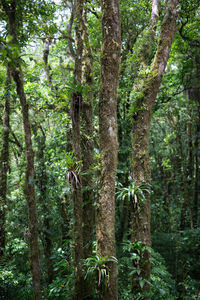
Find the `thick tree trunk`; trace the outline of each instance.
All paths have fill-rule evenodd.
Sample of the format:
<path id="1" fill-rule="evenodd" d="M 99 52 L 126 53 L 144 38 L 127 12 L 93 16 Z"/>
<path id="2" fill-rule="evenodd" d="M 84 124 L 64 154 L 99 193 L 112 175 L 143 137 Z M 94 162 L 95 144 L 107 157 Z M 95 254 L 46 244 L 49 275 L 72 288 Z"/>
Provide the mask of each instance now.
<path id="1" fill-rule="evenodd" d="M 117 164 L 117 151 L 118 147 L 117 134 L 117 89 L 118 85 L 121 43 L 121 33 L 119 0 L 106 0 L 101 2 L 102 12 L 102 30 L 103 38 L 101 62 L 101 81 L 100 92 L 99 115 L 100 143 L 101 168 L 99 196 L 97 208 L 96 233 L 97 231 L 97 252 L 100 257 L 111 256 L 116 257 L 115 234 L 115 180 Z M 117 266 L 115 262 L 108 263 L 109 271 L 109 282 L 108 286 L 103 293 L 99 295 L 100 299 L 108 300 L 112 299 L 113 300 L 117 299 Z"/>
<path id="2" fill-rule="evenodd" d="M 133 115 L 132 143 L 133 147 L 133 152 L 132 156 L 133 162 L 133 177 L 136 185 L 145 184 L 149 184 L 151 175 L 150 172 L 149 149 L 149 129 L 153 104 L 157 94 L 168 59 L 170 51 L 176 28 L 177 6 L 178 0 L 167 0 L 166 8 L 159 39 L 156 54 L 149 73 L 143 84 L 143 87 L 141 91 L 142 96 L 136 99 L 136 109 Z M 150 197 L 147 193 L 145 203 L 138 205 L 132 205 L 132 242 L 140 241 L 144 244 L 142 245 L 151 246 L 150 230 Z M 144 286 L 142 289 L 139 280 L 133 276 L 132 285 L 132 289 L 133 299 L 135 299 L 135 294 L 142 291 L 148 293 L 149 289 L 149 285 L 148 282 L 150 278 L 150 253 L 146 250 L 145 250 L 140 260 L 139 265 L 141 272 L 140 276 L 145 282 Z M 148 299 L 148 296 L 144 296 L 144 299 Z"/>
<path id="3" fill-rule="evenodd" d="M 8 65 L 7 69 L 7 73 L 5 93 L 4 117 L 3 124 L 2 145 L 2 147 L 0 157 L 0 259 L 3 255 L 5 250 L 6 234 L 5 230 L 6 214 L 7 196 L 6 198 L 7 190 L 7 176 L 9 164 L 9 136 L 10 128 L 9 130 L 10 124 L 10 90 L 11 78 L 10 69 Z"/>

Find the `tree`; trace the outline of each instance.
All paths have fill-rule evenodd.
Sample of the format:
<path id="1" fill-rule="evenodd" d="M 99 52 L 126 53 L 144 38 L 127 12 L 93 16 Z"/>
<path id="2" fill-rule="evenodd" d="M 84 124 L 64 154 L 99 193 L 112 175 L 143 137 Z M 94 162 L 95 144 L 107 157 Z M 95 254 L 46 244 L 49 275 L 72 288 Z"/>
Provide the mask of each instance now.
<path id="1" fill-rule="evenodd" d="M 36 300 L 41 300 L 40 273 L 39 253 L 38 236 L 37 219 L 36 204 L 34 182 L 35 175 L 34 168 L 34 154 L 32 145 L 31 132 L 31 128 L 29 118 L 29 113 L 28 106 L 24 90 L 23 75 L 18 56 L 12 61 L 11 73 L 16 85 L 16 89 L 18 97 L 19 97 L 22 111 L 23 120 L 25 137 L 26 151 L 26 172 L 25 193 L 27 201 L 29 214 L 29 226 L 30 236 L 29 240 L 30 250 L 30 257 L 32 277 L 33 282 L 34 296 Z M 2 0 L 1 2 L 7 18 L 8 22 L 8 33 L 11 37 L 11 42 L 19 47 L 18 38 L 18 34 L 17 29 L 19 25 L 17 22 L 17 4 L 15 0 L 14 0 L 9 4 Z"/>
<path id="2" fill-rule="evenodd" d="M 82 167 L 83 177 L 81 174 L 77 174 L 77 182 L 73 185 L 74 195 L 74 218 L 75 222 L 74 227 L 75 257 L 75 267 L 77 271 L 75 273 L 75 299 L 78 299 L 86 297 L 91 298 L 91 288 L 83 278 L 81 260 L 92 255 L 93 225 L 94 216 L 93 213 L 93 205 L 92 188 L 88 186 L 92 184 L 91 175 L 91 169 L 93 162 L 93 118 L 92 99 L 93 95 L 92 91 L 93 79 L 92 81 L 93 65 L 93 61 L 88 34 L 86 19 L 87 14 L 85 6 L 85 1 L 77 0 L 75 3 L 75 18 L 76 48 L 75 55 L 74 78 L 75 91 L 72 96 L 72 103 L 71 107 L 72 117 L 73 149 L 77 162 L 82 161 Z"/>
<path id="3" fill-rule="evenodd" d="M 0 95 L 0 139 L 2 143 L 7 136 L 9 143 L 9 167 L 7 171 L 7 187 L 2 188 L 1 184 L 6 182 L 0 178 L 0 197 L 6 195 L 6 217 L 3 221 L 3 230 L 6 234 L 6 246 L 0 264 L 0 299 L 33 299 L 33 292 L 29 259 L 30 255 L 29 244 L 30 238 L 27 197 L 24 193 L 24 186 L 27 182 L 25 169 L 27 156 L 34 153 L 34 158 L 27 157 L 34 163 L 34 188 L 38 217 L 38 235 L 40 251 L 42 294 L 45 299 L 147 299 L 162 300 L 179 298 L 186 300 L 198 298 L 199 290 L 199 201 L 199 50 L 199 0 L 179 0 L 179 12 L 177 20 L 177 30 L 171 52 L 170 48 L 175 29 L 176 1 L 121 0 L 120 7 L 122 28 L 116 29 L 120 24 L 119 1 L 79 0 L 45 1 L 39 0 L 29 1 L 3 0 L 13 14 L 12 2 L 16 4 L 16 31 L 17 41 L 13 42 L 7 15 L 0 0 L 1 31 L 0 44 L 0 87 L 3 91 Z M 25 95 L 26 118 L 29 122 L 29 134 L 31 134 L 32 150 L 27 153 L 22 111 L 19 96 L 23 101 Z M 3 126 L 6 96 L 10 96 L 11 106 L 9 136 L 4 133 Z M 17 84 L 17 90 L 13 82 L 6 88 L 6 66 L 11 67 L 11 76 Z M 1 142 L 1 159 L 5 148 Z M 149 214 L 151 196 L 151 221 Z"/>
<path id="4" fill-rule="evenodd" d="M 4 253 L 5 249 L 6 239 L 5 224 L 6 220 L 6 216 L 7 194 L 7 176 L 9 165 L 9 144 L 10 122 L 10 99 L 11 79 L 10 68 L 8 65 L 7 70 L 6 82 L 5 91 L 5 98 L 4 113 L 3 128 L 2 143 L 2 147 L 0 157 L 0 220 L 1 218 L 0 225 L 0 257 L 2 257 Z"/>
<path id="5" fill-rule="evenodd" d="M 116 257 L 115 234 L 115 180 L 117 164 L 117 150 L 118 146 L 117 137 L 117 92 L 119 73 L 120 56 L 121 44 L 120 17 L 119 0 L 113 1 L 101 1 L 102 13 L 102 42 L 101 65 L 100 103 L 99 104 L 99 130 L 101 167 L 99 195 L 97 210 L 96 230 L 97 234 L 97 252 L 100 257 Z M 109 284 L 102 296 L 105 299 L 117 299 L 117 267 L 116 262 L 113 261 L 108 263 L 109 271 Z"/>
<path id="6" fill-rule="evenodd" d="M 133 122 L 132 135 L 132 158 L 133 178 L 137 186 L 143 184 L 147 185 L 150 184 L 150 176 L 149 143 L 149 129 L 153 105 L 158 92 L 168 59 L 172 43 L 176 29 L 177 8 L 178 0 L 169 0 L 166 4 L 165 14 L 162 23 L 155 56 L 152 63 L 149 71 L 139 91 L 139 95 L 134 98 L 134 107 L 132 115 Z M 151 245 L 150 231 L 150 197 L 147 192 L 145 203 L 133 203 L 132 208 L 132 239 L 133 243 L 136 241 L 141 241 L 144 245 L 149 246 Z M 142 290 L 147 291 L 147 293 L 149 289 L 150 269 L 150 254 L 148 250 L 145 250 L 140 261 L 141 276 L 145 281 Z M 133 276 L 133 285 L 132 290 L 133 296 L 136 292 L 141 290 L 141 286 L 138 280 L 134 280 Z"/>
<path id="7" fill-rule="evenodd" d="M 46 137 L 45 133 L 42 127 L 36 123 L 36 124 L 32 125 L 37 145 L 36 157 L 37 166 L 36 171 L 36 184 L 39 192 L 38 201 L 41 205 L 43 217 L 43 221 L 41 225 L 41 232 L 40 234 L 43 246 L 47 269 L 47 280 L 48 284 L 51 284 L 53 280 L 53 270 L 52 257 L 51 259 L 52 253 L 52 244 L 50 222 L 50 206 L 48 192 L 48 179 L 46 167 L 45 162 L 45 157 Z"/>

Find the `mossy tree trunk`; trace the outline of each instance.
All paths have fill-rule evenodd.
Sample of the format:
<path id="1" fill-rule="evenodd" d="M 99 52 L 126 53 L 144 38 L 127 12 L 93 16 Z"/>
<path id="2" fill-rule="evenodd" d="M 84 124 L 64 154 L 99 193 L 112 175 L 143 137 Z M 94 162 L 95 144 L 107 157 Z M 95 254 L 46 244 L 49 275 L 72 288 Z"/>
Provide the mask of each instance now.
<path id="1" fill-rule="evenodd" d="M 10 90 L 11 78 L 10 69 L 8 65 L 7 70 L 6 84 L 5 91 L 5 97 L 4 114 L 3 127 L 2 142 L 2 146 L 0 156 L 0 258 L 2 257 L 5 251 L 6 239 L 5 222 L 6 224 L 6 216 L 7 194 L 7 176 L 9 164 L 9 143 L 10 121 Z"/>
<path id="2" fill-rule="evenodd" d="M 99 197 L 97 207 L 97 218 L 96 222 L 97 242 L 97 252 L 100 257 L 112 256 L 116 257 L 115 234 L 115 182 L 117 163 L 117 152 L 118 148 L 117 133 L 117 92 L 119 73 L 121 42 L 121 32 L 119 0 L 107 0 L 101 1 L 102 13 L 102 36 L 103 36 L 101 60 L 101 79 L 100 92 L 99 115 L 100 152 L 101 166 Z M 115 262 L 108 262 L 109 274 L 109 283 L 106 289 L 102 293 L 99 298 L 104 300 L 117 299 L 117 266 Z"/>
<path id="3" fill-rule="evenodd" d="M 132 161 L 133 177 L 136 185 L 149 184 L 151 175 L 150 172 L 149 147 L 149 130 L 153 104 L 157 95 L 159 88 L 165 69 L 168 59 L 173 39 L 175 34 L 176 28 L 177 8 L 178 0 L 168 0 L 166 3 L 166 7 L 159 38 L 156 53 L 149 72 L 147 76 L 144 80 L 140 95 L 135 101 L 135 110 L 133 114 L 132 143 L 133 148 L 132 151 Z M 146 198 L 144 203 L 132 205 L 132 242 L 141 241 L 144 246 L 151 246 L 150 227 L 150 196 L 147 192 Z M 143 253 L 139 262 L 139 267 L 141 271 L 140 278 L 145 282 L 144 286 L 140 284 L 140 280 L 133 275 L 132 282 L 132 290 L 133 300 L 137 292 L 149 292 L 150 266 L 150 253 L 146 249 Z M 144 296 L 144 299 L 148 299 L 148 296 Z"/>
<path id="4" fill-rule="evenodd" d="M 93 132 L 93 71 L 93 58 L 89 40 L 86 15 L 86 10 L 84 10 L 83 23 L 83 36 L 84 46 L 83 53 L 82 76 L 82 85 L 84 85 L 86 91 L 83 98 L 81 109 L 81 144 L 82 166 L 82 170 L 84 174 L 82 178 L 83 204 L 83 238 L 84 258 L 92 257 L 92 250 L 94 219 L 93 193 L 91 169 L 93 164 L 93 153 L 94 149 Z"/>
<path id="5" fill-rule="evenodd" d="M 92 77 L 93 69 L 93 59 L 89 41 L 86 19 L 86 8 L 84 7 L 85 1 L 83 0 L 75 0 L 75 36 L 76 49 L 72 52 L 75 59 L 74 80 L 76 87 L 76 92 L 73 93 L 71 110 L 72 114 L 73 144 L 73 150 L 76 157 L 77 161 L 82 161 L 82 166 L 81 171 L 85 174 L 82 176 L 78 176 L 79 183 L 74 186 L 74 231 L 75 253 L 75 265 L 76 269 L 75 276 L 75 292 L 74 299 L 92 299 L 92 287 L 90 287 L 84 279 L 82 271 L 81 260 L 92 255 L 93 228 L 94 222 L 93 204 L 92 177 L 90 172 L 93 162 L 93 111 L 92 102 L 93 96 L 92 89 L 93 81 Z"/>
<path id="6" fill-rule="evenodd" d="M 28 207 L 29 223 L 29 235 L 30 257 L 30 261 L 32 278 L 34 295 L 35 300 L 41 300 L 42 298 L 41 294 L 40 275 L 39 249 L 38 240 L 38 224 L 36 207 L 35 188 L 34 180 L 35 176 L 34 163 L 34 154 L 32 144 L 31 128 L 29 118 L 29 109 L 24 90 L 24 86 L 23 73 L 19 61 L 16 57 L 12 62 L 11 73 L 16 85 L 16 90 L 20 101 L 22 112 L 24 131 L 26 151 L 26 161 L 25 184 L 25 189 L 24 189 Z M 12 37 L 11 43 L 18 45 L 20 48 L 18 41 L 18 30 L 19 28 L 17 12 L 17 0 L 12 0 L 9 5 L 5 0 L 1 0 L 2 6 L 7 16 L 8 22 L 8 32 Z"/>
<path id="7" fill-rule="evenodd" d="M 12 75 L 16 84 L 17 93 L 21 103 L 23 120 L 24 130 L 25 135 L 26 155 L 25 193 L 25 195 L 27 200 L 29 220 L 29 235 L 30 257 L 31 269 L 33 284 L 34 294 L 35 300 L 41 300 L 40 273 L 40 264 L 39 260 L 40 254 L 39 255 L 38 232 L 38 225 L 36 204 L 34 180 L 35 176 L 34 165 L 34 154 L 32 145 L 31 128 L 29 118 L 29 110 L 24 91 L 23 76 L 22 71 L 19 65 L 12 69 Z"/>
<path id="8" fill-rule="evenodd" d="M 76 42 L 75 60 L 74 77 L 75 91 L 72 96 L 71 115 L 72 113 L 72 129 L 73 151 L 77 162 L 81 160 L 81 146 L 80 123 L 81 106 L 83 100 L 81 91 L 82 75 L 82 67 L 83 45 L 83 27 L 82 23 L 83 13 L 83 8 L 84 0 L 75 0 L 75 44 Z M 74 219 L 74 227 L 73 231 L 74 245 L 74 254 L 75 276 L 75 288 L 73 298 L 75 300 L 83 299 L 84 291 L 84 281 L 82 267 L 81 263 L 83 258 L 83 207 L 82 184 L 82 178 L 77 174 L 77 178 L 73 184 L 73 195 L 74 205 L 73 209 Z"/>
<path id="9" fill-rule="evenodd" d="M 46 138 L 45 133 L 42 127 L 37 124 L 33 127 L 34 129 L 35 139 L 37 144 L 36 159 L 37 159 L 36 178 L 36 182 L 39 193 L 38 200 L 41 206 L 43 216 L 43 220 L 41 226 L 41 231 L 40 236 L 42 241 L 46 263 L 47 271 L 47 283 L 50 284 L 53 279 L 53 265 L 51 257 L 52 253 L 52 244 L 51 235 L 50 212 L 48 192 L 48 179 L 46 167 L 45 162 L 45 156 Z"/>

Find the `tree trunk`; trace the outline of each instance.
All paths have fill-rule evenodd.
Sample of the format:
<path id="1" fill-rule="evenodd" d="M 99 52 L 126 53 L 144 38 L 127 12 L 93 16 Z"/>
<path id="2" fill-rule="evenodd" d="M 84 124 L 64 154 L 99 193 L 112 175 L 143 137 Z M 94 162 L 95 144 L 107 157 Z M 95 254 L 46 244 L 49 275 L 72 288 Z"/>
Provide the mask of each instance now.
<path id="1" fill-rule="evenodd" d="M 86 20 L 86 12 L 83 6 L 85 1 L 81 0 L 75 0 L 75 22 L 76 44 L 76 52 L 72 54 L 75 56 L 75 67 L 74 74 L 77 90 L 73 95 L 72 105 L 71 109 L 72 115 L 73 141 L 73 150 L 76 157 L 77 161 L 82 161 L 82 171 L 84 175 L 79 177 L 79 184 L 74 185 L 74 218 L 75 222 L 74 227 L 75 253 L 75 264 L 76 268 L 75 277 L 75 299 L 92 299 L 92 289 L 83 278 L 81 263 L 82 258 L 87 258 L 92 255 L 93 227 L 94 220 L 93 207 L 93 196 L 91 176 L 90 170 L 93 163 L 93 123 L 92 100 L 93 96 L 92 91 L 92 86 L 93 82 L 92 78 L 93 68 L 93 60 L 89 42 Z M 83 85 L 87 91 L 85 94 L 82 90 Z M 81 132 L 80 129 L 80 121 L 81 123 Z"/>
<path id="2" fill-rule="evenodd" d="M 50 43 L 50 39 L 46 38 L 44 42 L 43 59 L 45 66 L 45 71 L 47 80 L 49 87 L 52 87 L 52 77 L 50 71 L 51 73 L 51 68 L 48 62 L 49 54 Z"/>
<path id="3" fill-rule="evenodd" d="M 135 100 L 136 104 L 136 108 L 133 117 L 132 141 L 133 149 L 132 155 L 133 165 L 133 177 L 136 185 L 145 184 L 149 184 L 151 175 L 150 172 L 149 147 L 149 129 L 153 104 L 157 94 L 168 59 L 170 51 L 176 28 L 177 6 L 178 0 L 168 0 L 167 2 L 156 53 L 149 73 L 144 81 L 140 96 Z M 145 202 L 139 205 L 132 205 L 132 242 L 139 241 L 143 242 L 143 246 L 151 246 L 150 227 L 150 197 L 147 193 Z M 145 283 L 143 287 L 138 279 L 133 276 L 132 287 L 133 300 L 137 292 L 149 292 L 150 266 L 150 255 L 149 251 L 145 250 L 140 260 L 139 265 L 141 272 L 140 276 Z M 144 299 L 148 299 L 148 296 L 144 296 Z"/>
<path id="4" fill-rule="evenodd" d="M 86 91 L 83 95 L 81 106 L 80 119 L 81 117 L 81 150 L 82 170 L 83 174 L 82 179 L 82 186 L 83 208 L 83 255 L 84 259 L 92 256 L 92 252 L 94 229 L 94 213 L 93 198 L 92 175 L 91 170 L 93 163 L 93 153 L 94 149 L 93 134 L 93 93 L 92 89 L 93 85 L 93 59 L 89 40 L 86 15 L 87 13 L 84 8 L 82 19 L 83 33 L 83 46 L 82 69 L 82 84 Z M 90 282 L 85 281 L 85 295 L 86 299 L 93 299 L 92 292 L 93 287 Z"/>
<path id="5" fill-rule="evenodd" d="M 92 177 L 91 170 L 93 163 L 93 153 L 94 149 L 93 134 L 93 93 L 92 89 L 93 85 L 93 59 L 89 41 L 88 31 L 87 28 L 86 12 L 84 9 L 83 24 L 83 36 L 84 46 L 83 53 L 82 76 L 82 83 L 86 89 L 86 95 L 84 95 L 81 107 L 81 146 L 82 164 L 83 162 L 82 169 L 83 173 L 85 173 L 82 177 L 83 204 L 83 238 L 84 258 L 92 257 L 92 250 L 94 219 L 93 196 Z"/>
<path id="6" fill-rule="evenodd" d="M 34 167 L 34 154 L 32 145 L 31 130 L 29 118 L 28 103 L 27 105 L 26 97 L 24 92 L 24 88 L 22 71 L 20 65 L 19 65 L 12 69 L 12 75 L 16 84 L 17 93 L 21 103 L 23 120 L 25 137 L 26 153 L 26 165 L 25 188 L 25 193 L 27 201 L 28 206 L 29 222 L 29 235 L 30 257 L 31 269 L 33 284 L 34 294 L 35 300 L 41 300 L 40 273 L 39 251 L 38 238 L 38 226 L 36 206 L 35 192 L 34 183 L 35 174 Z"/>
<path id="7" fill-rule="evenodd" d="M 194 151 L 193 149 L 194 155 L 194 185 L 193 200 L 191 204 L 192 212 L 193 226 L 196 228 L 198 225 L 198 213 L 199 185 L 199 146 L 200 126 L 200 89 L 194 87 L 189 90 L 189 99 L 196 102 L 196 112 L 197 116 L 196 123 L 194 127 Z M 197 76 L 198 78 L 198 73 Z"/>
<path id="8" fill-rule="evenodd" d="M 43 245 L 45 260 L 46 260 L 47 272 L 47 283 L 49 284 L 52 282 L 53 278 L 53 266 L 51 257 L 52 245 L 51 237 L 50 232 L 51 229 L 50 224 L 50 211 L 49 204 L 48 193 L 47 189 L 48 181 L 45 163 L 45 155 L 44 153 L 45 149 L 46 137 L 42 127 L 36 124 L 35 129 L 35 138 L 37 142 L 37 147 L 38 149 L 36 154 L 38 169 L 36 169 L 36 178 L 37 186 L 39 191 L 39 195 L 38 199 L 42 209 L 42 211 L 44 218 L 41 227 L 41 237 Z M 41 131 L 41 134 L 38 132 Z"/>
<path id="9" fill-rule="evenodd" d="M 194 145 L 195 149 L 195 178 L 194 187 L 193 204 L 193 223 L 195 228 L 199 227 L 198 226 L 198 210 L 199 204 L 198 206 L 199 192 L 199 173 L 200 175 L 199 168 L 199 138 L 200 126 L 198 123 L 196 126 L 196 136 Z M 199 121 L 200 123 L 200 119 L 199 117 Z"/>
<path id="10" fill-rule="evenodd" d="M 72 98 L 71 112 L 72 116 L 72 128 L 73 150 L 77 162 L 81 160 L 81 149 L 80 126 L 80 113 L 82 100 L 82 96 L 79 90 L 81 85 L 82 75 L 82 64 L 83 42 L 82 22 L 83 12 L 83 0 L 75 0 L 75 19 L 76 47 L 75 65 L 74 74 L 74 82 L 76 86 L 76 92 L 73 93 Z M 83 299 L 84 291 L 84 282 L 82 269 L 81 262 L 83 258 L 83 214 L 82 207 L 83 209 L 82 187 L 81 177 L 77 173 L 78 182 L 73 183 L 73 192 L 74 206 L 73 210 L 74 218 L 74 228 L 73 232 L 74 238 L 74 254 L 75 276 L 75 289 L 73 299 L 76 300 Z"/>
<path id="11" fill-rule="evenodd" d="M 96 222 L 97 242 L 97 252 L 100 257 L 112 256 L 116 257 L 115 234 L 115 180 L 117 164 L 117 151 L 118 147 L 117 134 L 117 89 L 118 85 L 121 43 L 121 32 L 119 0 L 106 0 L 101 2 L 102 12 L 102 31 L 103 39 L 101 61 L 101 79 L 100 92 L 99 115 L 100 145 L 101 168 L 99 196 L 97 207 L 97 218 Z M 118 298 L 117 293 L 117 266 L 115 262 L 108 262 L 109 272 L 109 284 L 99 297 L 100 299 L 109 300 L 114 300 Z"/>
<path id="12" fill-rule="evenodd" d="M 33 288 L 35 300 L 41 300 L 40 273 L 39 253 L 38 236 L 38 228 L 37 219 L 36 204 L 34 184 L 35 173 L 34 168 L 34 154 L 32 145 L 31 130 L 29 118 L 29 110 L 24 90 L 23 73 L 20 64 L 16 58 L 12 63 L 12 67 L 11 72 L 16 85 L 17 94 L 20 100 L 22 111 L 25 138 L 26 152 L 26 163 L 25 186 L 25 194 L 28 206 L 29 220 L 29 236 L 30 256 L 31 272 L 32 276 Z M 8 25 L 9 29 L 8 33 L 13 37 L 11 43 L 18 45 L 18 29 L 17 2 L 16 0 L 11 1 L 10 6 L 5 0 L 1 0 L 2 5 L 8 19 Z"/>
<path id="13" fill-rule="evenodd" d="M 2 143 L 2 147 L 0 157 L 0 258 L 2 257 L 5 251 L 6 237 L 5 226 L 6 218 L 6 214 L 7 196 L 6 198 L 7 190 L 7 175 L 9 164 L 9 136 L 10 128 L 9 130 L 10 124 L 10 90 L 11 78 L 10 69 L 8 65 L 7 70 L 7 72 L 5 94 L 4 116 L 3 125 Z"/>

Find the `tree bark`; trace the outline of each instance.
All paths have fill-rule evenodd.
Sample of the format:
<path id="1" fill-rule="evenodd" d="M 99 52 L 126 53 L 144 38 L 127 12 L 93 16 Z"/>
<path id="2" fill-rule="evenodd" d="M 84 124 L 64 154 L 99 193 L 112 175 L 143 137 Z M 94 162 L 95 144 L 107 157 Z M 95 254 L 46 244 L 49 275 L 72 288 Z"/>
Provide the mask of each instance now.
<path id="1" fill-rule="evenodd" d="M 6 215 L 7 195 L 6 197 L 7 191 L 7 176 L 9 164 L 9 143 L 10 121 L 10 90 L 11 78 L 10 69 L 8 65 L 7 70 L 7 72 L 5 94 L 4 116 L 3 125 L 2 143 L 2 147 L 0 157 L 0 258 L 2 257 L 5 251 L 6 239 L 5 223 L 6 221 Z"/>
<path id="2" fill-rule="evenodd" d="M 82 27 L 83 7 L 83 0 L 75 0 L 75 19 L 76 47 L 75 65 L 74 72 L 74 83 L 76 86 L 76 91 L 73 93 L 72 98 L 71 112 L 72 116 L 72 128 L 73 150 L 77 162 L 81 160 L 81 148 L 80 125 L 80 114 L 82 99 L 82 95 L 79 90 L 81 85 L 82 75 L 82 64 L 83 42 L 83 31 Z M 74 206 L 73 210 L 74 220 L 74 228 L 73 232 L 74 242 L 74 254 L 75 276 L 75 288 L 73 298 L 75 300 L 83 299 L 84 291 L 84 282 L 81 262 L 83 258 L 83 214 L 82 207 L 83 209 L 82 184 L 81 178 L 77 173 L 78 182 L 73 184 L 73 194 Z"/>
<path id="3" fill-rule="evenodd" d="M 118 147 L 117 134 L 117 92 L 119 73 L 121 42 L 120 8 L 119 9 L 120 1 L 116 0 L 107 0 L 101 1 L 102 13 L 102 34 L 103 38 L 101 60 L 101 77 L 100 92 L 99 115 L 99 123 L 101 168 L 99 196 L 97 207 L 96 231 L 97 235 L 97 252 L 100 257 L 112 256 L 116 257 L 115 234 L 115 180 L 117 164 L 117 151 Z M 115 262 L 108 262 L 109 272 L 109 283 L 107 288 L 102 293 L 99 298 L 104 300 L 117 299 L 117 266 Z"/>
<path id="4" fill-rule="evenodd" d="M 18 64 L 16 67 L 12 69 L 12 75 L 14 79 L 16 85 L 17 93 L 21 103 L 23 120 L 24 130 L 25 135 L 26 155 L 26 165 L 25 188 L 25 194 L 27 201 L 28 206 L 29 222 L 29 235 L 30 257 L 31 269 L 33 284 L 34 294 L 35 300 L 42 300 L 41 294 L 40 277 L 40 264 L 39 260 L 40 254 L 39 255 L 38 234 L 38 227 L 37 214 L 35 194 L 34 180 L 35 176 L 34 165 L 34 154 L 32 145 L 31 130 L 29 118 L 29 110 L 24 91 L 23 76 L 21 68 Z"/>
<path id="5" fill-rule="evenodd" d="M 160 84 L 165 70 L 176 29 L 177 8 L 178 0 L 167 0 L 164 18 L 162 24 L 156 53 L 148 75 L 144 81 L 140 96 L 135 100 L 136 108 L 133 117 L 132 140 L 133 149 L 132 154 L 132 159 L 133 163 L 132 167 L 133 171 L 133 177 L 136 185 L 145 184 L 149 184 L 151 175 L 150 172 L 149 147 L 149 130 L 153 104 L 159 89 Z M 132 242 L 141 241 L 144 246 L 151 246 L 150 227 L 150 197 L 148 193 L 146 196 L 145 202 L 139 205 L 132 205 Z M 140 276 L 145 282 L 144 286 L 142 289 L 138 281 L 133 275 L 132 286 L 133 300 L 137 292 L 149 292 L 150 266 L 150 255 L 149 251 L 145 250 L 139 263 L 141 272 Z M 148 299 L 148 296 L 144 296 L 144 299 Z"/>
<path id="6" fill-rule="evenodd" d="M 34 126 L 35 134 L 35 138 L 37 142 L 37 149 L 36 156 L 38 168 L 36 170 L 36 181 L 39 192 L 38 200 L 41 206 L 43 215 L 43 221 L 41 227 L 41 237 L 43 245 L 45 260 L 46 260 L 47 274 L 47 283 L 50 284 L 53 279 L 53 265 L 51 257 L 52 248 L 52 244 L 50 231 L 51 227 L 50 220 L 50 213 L 48 193 L 47 187 L 48 183 L 48 179 L 46 170 L 45 161 L 45 152 L 44 154 L 45 148 L 46 138 L 45 133 L 42 127 L 37 125 Z"/>
<path id="7" fill-rule="evenodd" d="M 199 167 L 199 138 L 200 126 L 198 123 L 196 126 L 196 136 L 194 145 L 195 149 L 195 178 L 194 187 L 193 204 L 193 223 L 195 228 L 199 227 L 198 226 L 198 210 L 199 206 L 198 202 L 199 196 L 199 178 L 200 174 Z M 200 115 L 199 117 L 199 123 L 200 121 Z"/>
<path id="8" fill-rule="evenodd" d="M 19 97 L 22 110 L 23 124 L 24 128 L 26 151 L 26 163 L 25 186 L 25 194 L 28 206 L 29 220 L 29 236 L 30 256 L 31 272 L 32 276 L 33 288 L 35 300 L 41 300 L 40 272 L 39 254 L 38 235 L 37 215 L 36 208 L 36 204 L 34 184 L 35 173 L 34 168 L 34 154 L 32 145 L 31 130 L 29 118 L 29 110 L 24 89 L 23 75 L 21 67 L 18 59 L 12 60 L 11 73 L 16 85 L 16 89 L 18 97 Z M 8 20 L 8 32 L 12 37 L 12 43 L 19 45 L 18 40 L 18 29 L 17 2 L 16 0 L 12 0 L 9 5 L 5 0 L 1 0 L 2 6 L 7 16 Z"/>
<path id="9" fill-rule="evenodd" d="M 94 215 L 93 198 L 92 177 L 91 170 L 93 163 L 93 153 L 94 149 L 93 134 L 93 89 L 93 58 L 89 40 L 88 29 L 87 30 L 86 10 L 84 10 L 83 23 L 83 38 L 84 46 L 83 51 L 82 74 L 82 84 L 85 88 L 87 92 L 83 95 L 83 99 L 81 107 L 81 144 L 82 166 L 82 170 L 84 174 L 82 177 L 83 205 L 83 240 L 84 258 L 92 257 L 93 228 L 94 230 Z"/>
<path id="10" fill-rule="evenodd" d="M 81 261 L 83 258 L 87 258 L 92 255 L 93 228 L 94 218 L 92 197 L 93 193 L 91 186 L 92 184 L 91 175 L 90 171 L 93 163 L 93 113 L 92 100 L 93 96 L 92 89 L 93 82 L 92 78 L 93 68 L 93 60 L 89 42 L 86 20 L 86 11 L 84 8 L 85 1 L 81 0 L 75 0 L 75 15 L 76 51 L 72 53 L 75 58 L 75 67 L 74 71 L 75 83 L 77 90 L 73 95 L 72 105 L 71 109 L 72 115 L 73 141 L 73 150 L 76 157 L 77 161 L 82 161 L 82 171 L 84 175 L 79 177 L 79 184 L 74 186 L 74 216 L 75 220 L 74 229 L 75 253 L 75 265 L 77 269 L 77 273 L 75 273 L 75 299 L 92 299 L 92 287 L 84 280 L 82 272 Z M 71 31 L 71 24 L 68 28 L 68 32 Z M 73 4 L 72 6 L 72 16 L 73 14 Z M 82 89 L 83 85 L 86 92 Z M 81 131 L 80 128 L 80 122 L 81 124 Z"/>
<path id="11" fill-rule="evenodd" d="M 192 195 L 193 199 L 191 202 L 192 214 L 192 223 L 195 228 L 198 226 L 198 210 L 199 180 L 199 148 L 200 128 L 200 90 L 198 87 L 194 87 L 189 90 L 189 99 L 192 101 L 196 102 L 196 121 L 194 125 L 194 134 L 193 132 L 194 139 L 194 143 L 193 148 L 194 146 L 193 153 L 193 158 L 192 163 L 194 163 L 193 172 L 193 179 L 194 183 L 193 188 L 194 191 Z M 197 79 L 198 77 L 198 72 L 197 74 Z"/>
<path id="12" fill-rule="evenodd" d="M 51 68 L 48 62 L 49 54 L 50 43 L 50 39 L 46 38 L 44 42 L 43 59 L 45 66 L 45 71 L 47 80 L 49 87 L 52 87 L 52 77 L 50 71 L 51 73 Z"/>

